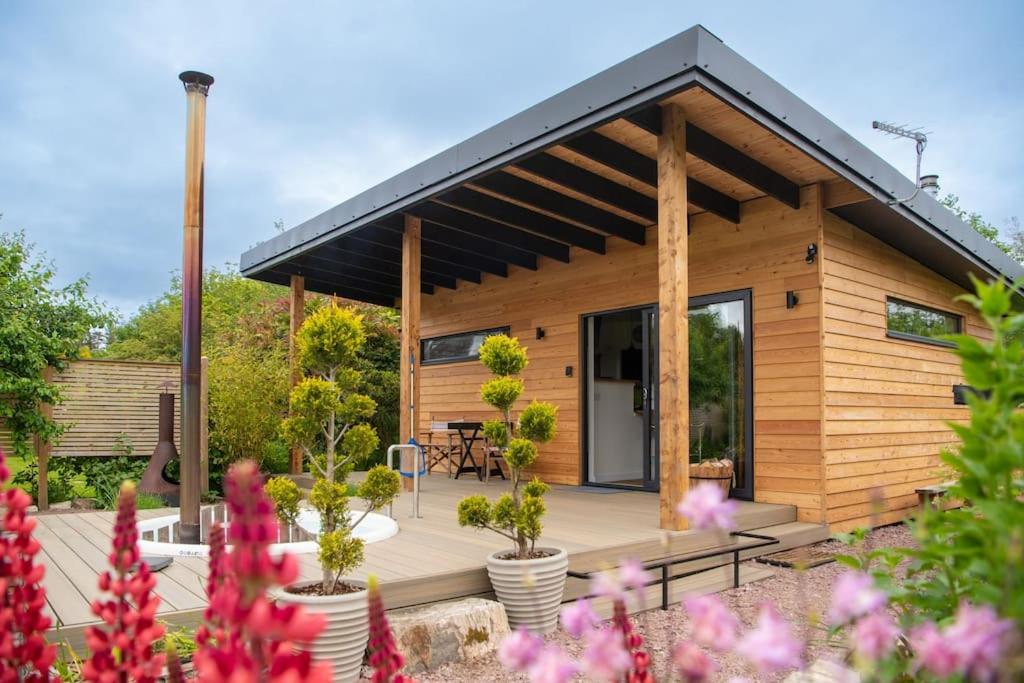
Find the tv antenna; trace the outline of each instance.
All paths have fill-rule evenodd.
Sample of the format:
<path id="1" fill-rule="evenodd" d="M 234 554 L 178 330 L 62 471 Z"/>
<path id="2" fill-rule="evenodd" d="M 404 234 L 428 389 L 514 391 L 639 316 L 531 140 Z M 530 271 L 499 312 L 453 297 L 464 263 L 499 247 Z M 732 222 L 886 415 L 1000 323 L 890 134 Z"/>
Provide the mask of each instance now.
<path id="1" fill-rule="evenodd" d="M 913 200 L 921 190 L 921 166 L 922 156 L 927 144 L 927 133 L 921 132 L 921 128 L 910 129 L 905 126 L 898 126 L 890 123 L 874 120 L 872 124 L 872 128 L 893 136 L 914 140 L 916 144 L 916 168 L 915 191 L 909 197 L 902 199 L 892 199 L 887 202 L 889 206 L 905 203 Z"/>

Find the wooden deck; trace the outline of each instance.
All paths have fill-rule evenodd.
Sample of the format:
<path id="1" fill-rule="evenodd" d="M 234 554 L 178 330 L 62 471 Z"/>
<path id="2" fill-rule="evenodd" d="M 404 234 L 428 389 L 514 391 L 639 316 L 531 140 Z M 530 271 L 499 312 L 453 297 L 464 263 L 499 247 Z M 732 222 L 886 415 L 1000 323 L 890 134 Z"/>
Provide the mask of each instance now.
<path id="1" fill-rule="evenodd" d="M 496 497 L 508 484 L 498 481 L 485 485 L 473 479 L 452 480 L 436 475 L 423 479 L 419 519 L 411 519 L 411 494 L 403 492 L 393 509 L 402 530 L 395 537 L 366 546 L 366 562 L 353 578 L 362 578 L 371 573 L 380 578 L 385 601 L 392 608 L 490 592 L 484 561 L 488 553 L 508 546 L 496 534 L 458 527 L 455 506 L 463 496 L 482 492 Z M 714 547 L 724 542 L 717 534 L 694 532 L 662 532 L 658 527 L 658 495 L 649 493 L 624 491 L 602 492 L 574 487 L 554 486 L 547 499 L 548 506 L 543 543 L 568 549 L 573 569 L 590 570 L 627 556 L 649 559 Z M 40 515 L 37 530 L 47 568 L 45 581 L 51 613 L 60 625 L 60 636 L 73 643 L 80 642 L 82 627 L 95 621 L 88 604 L 97 596 L 97 575 L 106 568 L 114 512 L 87 512 L 78 514 Z M 159 573 L 156 591 L 161 598 L 160 615 L 172 623 L 195 623 L 205 605 L 206 560 L 197 558 L 175 558 L 171 565 Z M 783 539 L 783 548 L 810 543 L 828 536 L 823 527 L 797 522 L 795 507 L 741 502 L 738 520 L 741 530 L 762 529 Z M 314 554 L 299 556 L 303 578 L 316 578 L 320 571 Z M 140 517 L 167 515 L 167 510 L 140 511 Z M 584 582 L 570 588 L 570 595 L 579 594 Z"/>

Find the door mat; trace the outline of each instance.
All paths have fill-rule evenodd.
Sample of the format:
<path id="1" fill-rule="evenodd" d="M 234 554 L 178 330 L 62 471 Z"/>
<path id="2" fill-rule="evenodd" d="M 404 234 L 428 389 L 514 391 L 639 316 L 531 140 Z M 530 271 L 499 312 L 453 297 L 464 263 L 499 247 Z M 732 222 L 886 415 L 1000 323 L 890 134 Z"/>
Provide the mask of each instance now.
<path id="1" fill-rule="evenodd" d="M 836 553 L 822 548 L 814 547 L 800 547 L 756 558 L 757 562 L 781 567 L 798 569 L 805 568 L 814 568 L 835 561 Z"/>

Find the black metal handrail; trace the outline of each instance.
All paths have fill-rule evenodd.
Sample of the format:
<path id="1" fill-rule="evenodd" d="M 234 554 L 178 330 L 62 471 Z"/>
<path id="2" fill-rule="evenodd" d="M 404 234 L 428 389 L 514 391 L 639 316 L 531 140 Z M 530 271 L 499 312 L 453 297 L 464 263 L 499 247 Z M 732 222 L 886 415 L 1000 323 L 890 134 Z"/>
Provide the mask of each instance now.
<path id="1" fill-rule="evenodd" d="M 669 605 L 669 582 L 720 568 L 722 565 L 694 570 L 677 574 L 669 575 L 669 569 L 677 565 L 729 554 L 733 554 L 733 588 L 740 586 L 739 557 L 741 552 L 779 544 L 781 540 L 776 537 L 748 532 L 735 531 L 730 533 L 730 537 L 739 537 L 753 539 L 758 542 L 723 547 L 694 554 L 689 554 L 659 559 L 642 564 L 645 570 L 660 570 L 660 577 L 644 584 L 644 588 L 660 584 L 662 593 L 661 610 L 667 610 Z M 588 572 L 569 571 L 568 576 L 580 579 L 589 579 L 601 569 Z M 596 596 L 588 595 L 584 598 L 591 598 Z"/>

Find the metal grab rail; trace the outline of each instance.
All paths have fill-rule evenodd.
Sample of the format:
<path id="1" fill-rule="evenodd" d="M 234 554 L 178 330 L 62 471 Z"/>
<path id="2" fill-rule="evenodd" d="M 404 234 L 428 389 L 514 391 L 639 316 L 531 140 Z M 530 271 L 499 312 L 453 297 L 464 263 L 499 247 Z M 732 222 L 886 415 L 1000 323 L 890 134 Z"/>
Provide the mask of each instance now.
<path id="1" fill-rule="evenodd" d="M 409 449 L 413 449 L 413 489 L 412 518 L 421 518 L 419 511 L 419 464 L 416 457 L 420 455 L 420 447 L 415 444 L 392 444 L 387 451 L 387 465 L 389 469 L 394 469 L 393 464 L 393 454 L 396 450 Z M 389 515 L 393 520 L 393 501 L 389 506 Z"/>
<path id="2" fill-rule="evenodd" d="M 754 539 L 760 542 L 725 547 L 699 553 L 657 560 L 642 564 L 645 570 L 660 569 L 660 578 L 644 583 L 645 588 L 661 584 L 661 610 L 669 609 L 669 582 L 720 568 L 720 566 L 704 568 L 669 576 L 669 568 L 676 565 L 729 554 L 733 554 L 733 588 L 739 587 L 739 554 L 745 551 L 778 544 L 780 540 L 776 537 L 746 532 L 731 532 L 729 536 Z M 588 579 L 601 570 L 586 572 L 569 571 L 568 576 L 580 579 Z M 587 599 L 596 597 L 592 595 L 585 595 Z"/>

